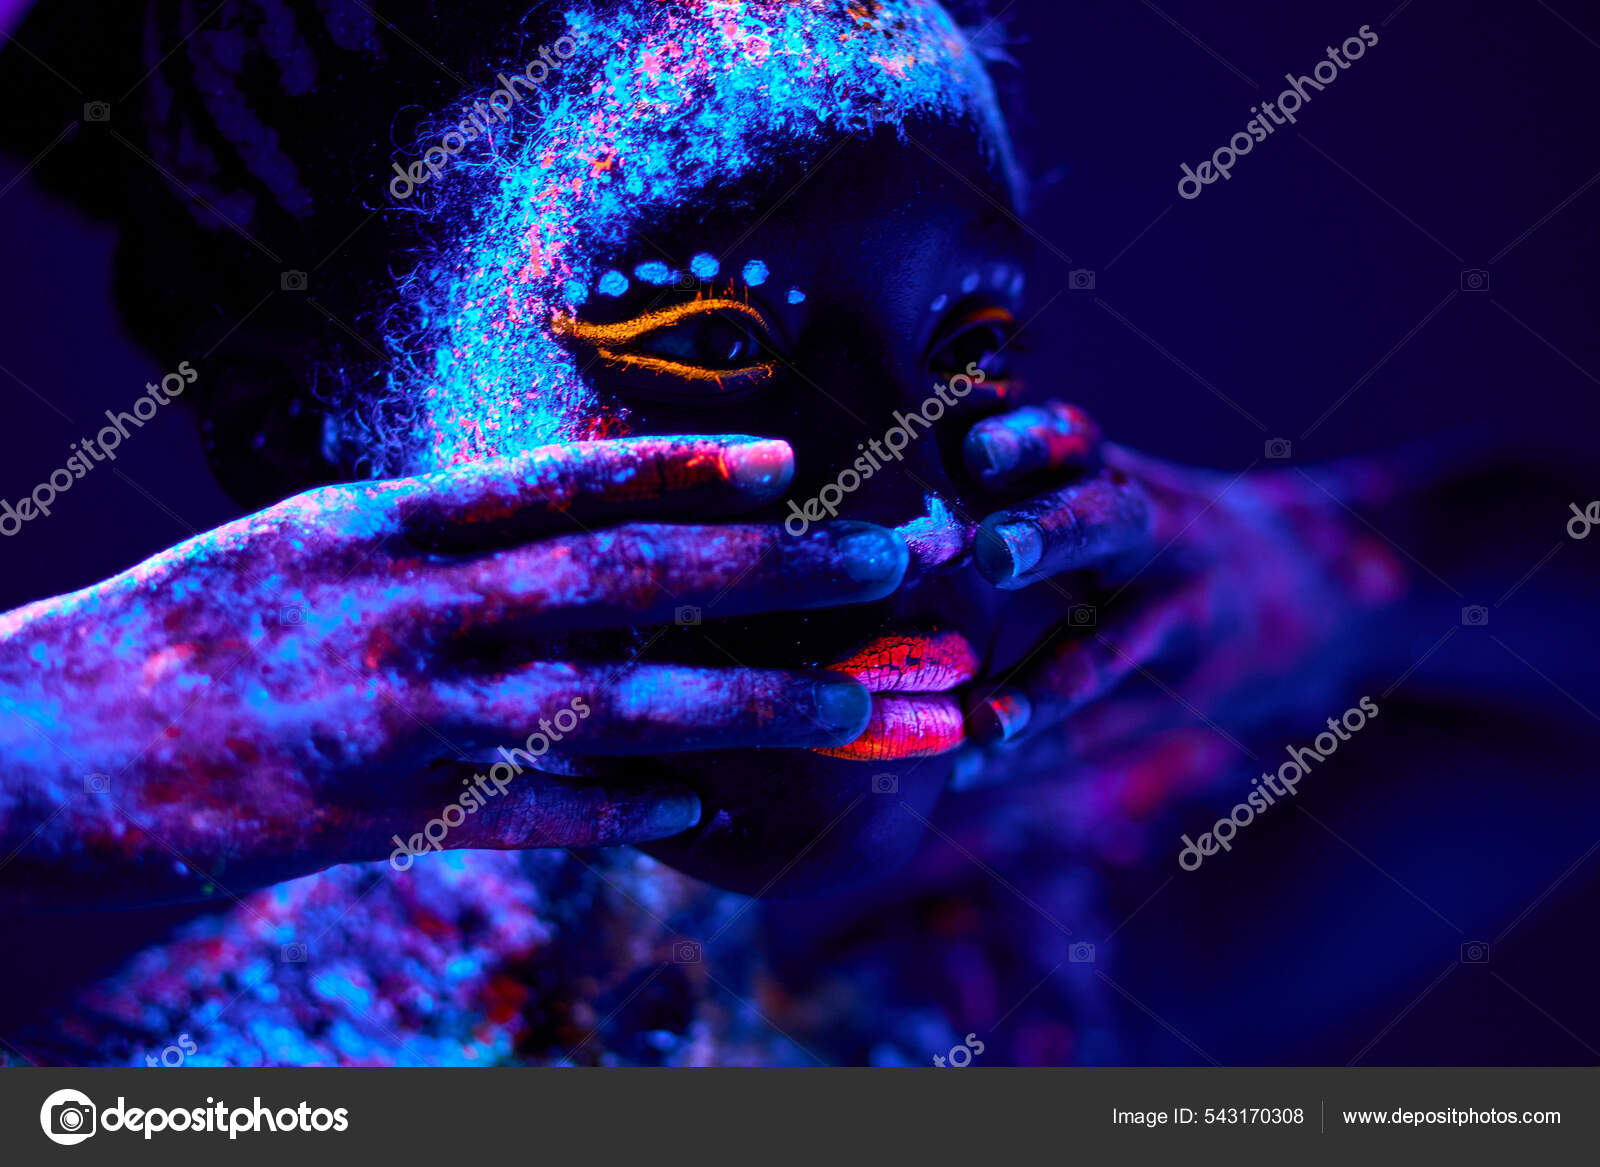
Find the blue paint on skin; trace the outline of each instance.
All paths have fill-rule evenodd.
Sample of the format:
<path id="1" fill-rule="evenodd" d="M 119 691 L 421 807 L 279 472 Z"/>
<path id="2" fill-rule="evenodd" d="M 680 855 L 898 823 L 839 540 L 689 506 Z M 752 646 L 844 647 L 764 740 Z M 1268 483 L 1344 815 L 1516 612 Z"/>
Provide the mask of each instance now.
<path id="1" fill-rule="evenodd" d="M 588 299 L 588 289 L 580 282 L 573 279 L 564 283 L 563 290 L 568 302 L 576 306 L 584 304 Z"/>
<path id="2" fill-rule="evenodd" d="M 961 286 L 963 293 L 969 294 L 976 290 L 980 282 L 980 275 L 976 272 L 971 272 L 963 280 Z"/>
<path id="3" fill-rule="evenodd" d="M 639 264 L 635 269 L 634 274 L 641 281 L 652 285 L 659 286 L 674 282 L 677 274 L 664 263 L 657 261 L 649 261 Z"/>
<path id="4" fill-rule="evenodd" d="M 789 304 L 798 304 L 806 301 L 806 294 L 798 288 L 791 288 L 787 296 L 787 300 Z"/>
<path id="5" fill-rule="evenodd" d="M 765 283 L 769 275 L 769 269 L 762 260 L 750 260 L 743 268 L 742 275 L 745 282 L 751 286 L 759 286 Z"/>
<path id="6" fill-rule="evenodd" d="M 947 307 L 949 300 L 947 295 L 942 293 L 930 304 L 930 310 L 936 312 L 941 312 Z"/>
<path id="7" fill-rule="evenodd" d="M 541 114 L 503 128 L 490 152 L 464 151 L 427 212 L 442 243 L 402 280 L 384 339 L 391 361 L 386 395 L 351 387 L 346 416 L 330 430 L 330 445 L 356 451 L 379 476 L 420 472 L 564 440 L 614 434 L 623 418 L 605 411 L 590 380 L 548 322 L 576 305 L 569 283 L 615 298 L 628 287 L 626 275 L 598 266 L 596 257 L 627 252 L 644 217 L 693 209 L 709 189 L 821 154 L 843 130 L 891 130 L 916 117 L 972 124 L 992 151 L 988 160 L 1018 196 L 1023 188 L 980 53 L 940 7 L 926 0 L 776 4 L 709 0 L 567 0 L 567 35 L 583 49 L 541 92 Z M 717 259 L 702 252 L 689 267 L 701 281 L 721 274 Z M 459 119 L 453 110 L 418 135 L 439 138 Z M 756 287 L 770 275 L 765 263 L 745 276 Z"/>

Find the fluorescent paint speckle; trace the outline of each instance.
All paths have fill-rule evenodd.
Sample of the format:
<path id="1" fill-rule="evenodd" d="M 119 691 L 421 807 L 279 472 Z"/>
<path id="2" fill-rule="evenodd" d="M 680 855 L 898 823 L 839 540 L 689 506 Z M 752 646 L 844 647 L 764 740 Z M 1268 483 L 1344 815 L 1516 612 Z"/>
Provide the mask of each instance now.
<path id="1" fill-rule="evenodd" d="M 963 293 L 970 293 L 976 290 L 980 282 L 980 277 L 978 272 L 970 272 L 963 280 L 961 286 Z"/>
<path id="2" fill-rule="evenodd" d="M 643 282 L 659 286 L 675 281 L 676 275 L 666 264 L 659 261 L 648 261 L 638 265 L 635 269 L 634 275 Z"/>
<path id="3" fill-rule="evenodd" d="M 563 291 L 568 302 L 576 306 L 584 304 L 588 299 L 588 290 L 584 284 L 575 280 L 569 280 L 563 286 Z"/>
<path id="4" fill-rule="evenodd" d="M 941 293 L 932 303 L 930 307 L 931 311 L 938 312 L 943 311 L 947 306 L 949 302 L 948 295 Z"/>
<path id="5" fill-rule="evenodd" d="M 614 436 L 627 431 L 626 412 L 601 402 L 586 374 L 549 327 L 552 318 L 580 304 L 572 284 L 599 296 L 620 297 L 631 285 L 628 275 L 600 266 L 596 258 L 637 249 L 643 217 L 704 209 L 708 190 L 768 173 L 777 162 L 816 158 L 844 131 L 889 131 L 915 117 L 974 124 L 982 130 L 990 162 L 1016 192 L 1021 183 L 980 54 L 940 6 L 928 0 L 813 0 L 782 4 L 737 0 L 568 0 L 567 32 L 583 55 L 542 89 L 539 117 L 518 119 L 495 136 L 492 151 L 465 150 L 429 212 L 446 244 L 407 274 L 385 344 L 395 355 L 384 396 L 351 383 L 345 413 L 327 437 L 338 458 L 359 457 L 377 473 L 397 476 L 502 455 L 554 441 Z M 701 281 L 722 277 L 724 265 L 707 250 L 693 256 L 689 269 Z M 417 133 L 435 141 L 460 118 L 454 109 Z M 768 262 L 753 261 L 743 270 L 747 287 L 769 280 Z"/>
<path id="6" fill-rule="evenodd" d="M 798 304 L 806 301 L 806 294 L 798 288 L 791 288 L 788 293 L 787 298 L 787 302 L 791 304 Z"/>

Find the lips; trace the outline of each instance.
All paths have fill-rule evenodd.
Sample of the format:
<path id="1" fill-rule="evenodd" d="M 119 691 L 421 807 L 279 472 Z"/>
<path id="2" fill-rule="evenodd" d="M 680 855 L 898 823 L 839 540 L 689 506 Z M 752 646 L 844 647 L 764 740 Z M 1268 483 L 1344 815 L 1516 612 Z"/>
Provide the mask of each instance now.
<path id="1" fill-rule="evenodd" d="M 965 738 L 961 705 L 951 691 L 974 680 L 979 671 L 979 659 L 971 644 L 959 632 L 945 630 L 925 633 L 879 635 L 830 667 L 856 679 L 873 693 L 873 708 L 868 727 L 859 738 L 845 746 L 816 751 L 827 756 L 858 761 L 883 761 L 939 755 L 959 747 Z"/>

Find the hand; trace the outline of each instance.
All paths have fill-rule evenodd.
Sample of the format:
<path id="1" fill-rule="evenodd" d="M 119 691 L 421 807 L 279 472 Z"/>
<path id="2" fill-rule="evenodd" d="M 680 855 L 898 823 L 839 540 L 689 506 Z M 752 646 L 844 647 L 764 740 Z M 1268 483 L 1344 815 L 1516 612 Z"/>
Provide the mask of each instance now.
<path id="1" fill-rule="evenodd" d="M 379 859 L 405 845 L 507 848 L 625 843 L 671 836 L 695 824 L 700 805 L 686 788 L 626 789 L 554 775 L 573 754 L 636 754 L 762 746 L 828 747 L 859 735 L 871 709 L 866 689 L 838 673 L 656 666 L 629 659 L 531 659 L 527 640 L 671 622 L 677 610 L 715 601 L 719 616 L 867 602 L 894 591 L 907 566 L 901 537 L 863 522 L 823 523 L 796 539 L 776 525 L 667 525 L 659 521 L 736 514 L 773 501 L 793 476 L 793 452 L 785 442 L 724 437 L 636 439 L 558 446 L 417 478 L 316 489 L 166 551 L 110 581 L 0 617 L 0 694 L 16 714 L 0 731 L 0 845 L 25 845 L 5 876 L 43 872 L 53 905 L 73 895 L 192 896 L 206 880 L 235 892 L 340 862 Z"/>
<path id="2" fill-rule="evenodd" d="M 1100 441 L 1097 429 L 1079 410 L 1053 403 L 986 420 L 974 427 L 965 444 L 969 467 L 979 480 L 997 491 L 1047 475 L 1077 475 L 1075 481 L 991 515 L 981 524 L 976 551 L 979 568 L 1000 589 L 1049 587 L 1067 573 L 1088 572 L 1098 590 L 1096 602 L 1073 607 L 1064 626 L 1015 667 L 1002 688 L 983 695 L 990 740 L 1034 736 L 1072 716 L 1069 739 L 1076 758 L 1136 745 L 1154 731 L 1222 716 L 1234 722 L 1307 700 L 1307 689 L 1337 673 L 1330 656 L 1358 653 L 1358 612 L 1396 598 L 1404 585 L 1397 559 L 1345 504 L 1383 493 L 1382 476 L 1349 466 L 1319 477 L 1286 471 L 1230 475 L 1181 467 Z M 1154 682 L 1131 695 L 1113 697 L 1134 673 Z"/>

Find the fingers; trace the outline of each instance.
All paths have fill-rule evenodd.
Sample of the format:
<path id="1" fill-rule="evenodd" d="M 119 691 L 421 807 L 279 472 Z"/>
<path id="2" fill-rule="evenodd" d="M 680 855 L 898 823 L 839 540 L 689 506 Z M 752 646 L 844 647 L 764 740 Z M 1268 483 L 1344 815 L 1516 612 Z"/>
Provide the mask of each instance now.
<path id="1" fill-rule="evenodd" d="M 1115 471 L 1106 471 L 1087 481 L 1072 485 L 987 517 L 978 530 L 975 547 L 976 563 L 981 573 L 995 586 L 1009 590 L 1023 587 L 1048 577 L 1084 568 L 1099 566 L 1150 545 L 1152 523 L 1151 510 L 1146 493 L 1138 483 Z"/>
<path id="2" fill-rule="evenodd" d="M 567 532 L 653 515 L 707 516 L 751 510 L 777 498 L 787 487 L 794 473 L 794 452 L 787 442 L 734 435 L 699 437 L 651 437 L 549 445 L 509 458 L 466 465 L 409 481 L 396 504 L 403 531 L 412 541 L 435 547 L 474 546 L 524 540 L 555 532 Z"/>
<path id="3" fill-rule="evenodd" d="M 503 764 L 471 772 L 463 765 L 448 768 L 454 782 L 441 784 L 438 806 L 422 805 L 388 840 L 391 864 L 401 871 L 410 869 L 416 858 L 431 851 L 473 848 L 514 849 L 631 845 L 671 837 L 697 825 L 702 810 L 696 794 L 681 786 L 657 784 L 636 788 L 590 783 Z"/>
<path id="4" fill-rule="evenodd" d="M 976 423 L 964 441 L 963 452 L 968 470 L 985 487 L 996 489 L 1032 473 L 1097 467 L 1101 437 L 1099 429 L 1081 409 L 1057 401 L 1038 407 L 1026 407 Z"/>
<path id="5" fill-rule="evenodd" d="M 539 663 L 493 681 L 436 684 L 428 701 L 429 717 L 448 736 L 494 752 L 497 760 L 534 765 L 545 753 L 622 756 L 730 749 L 837 747 L 862 735 L 873 707 L 867 688 L 840 673 L 737 669 L 713 669 L 666 665 L 579 665 Z"/>
<path id="6" fill-rule="evenodd" d="M 409 618 L 453 634 L 515 626 L 547 631 L 671 622 L 678 607 L 696 606 L 711 620 L 760 612 L 799 610 L 873 601 L 894 592 L 905 574 L 910 552 L 900 534 L 871 524 L 841 521 L 817 525 L 796 538 L 778 526 L 734 525 L 708 527 L 631 524 L 589 534 L 562 536 L 432 570 L 429 588 L 409 589 L 394 601 L 407 607 Z"/>
<path id="7" fill-rule="evenodd" d="M 1010 686 L 1003 686 L 986 694 L 972 693 L 965 704 L 965 725 L 968 739 L 980 745 L 1001 743 L 1015 739 L 1025 731 L 1033 719 L 1032 703 L 1024 691 Z"/>
<path id="8" fill-rule="evenodd" d="M 1046 651 L 1017 684 L 1029 704 L 1030 714 L 1024 729 L 1010 736 L 1033 736 L 1110 694 L 1129 676 L 1175 655 L 1204 617 L 1204 593 L 1196 587 L 1138 605 L 1126 618 L 1104 629 L 1086 629 L 1084 635 Z M 1179 703 L 1164 695 L 1161 699 L 1177 708 Z"/>

